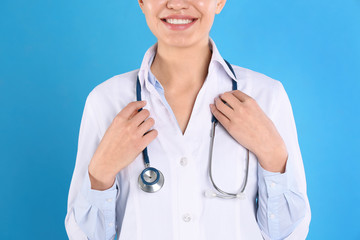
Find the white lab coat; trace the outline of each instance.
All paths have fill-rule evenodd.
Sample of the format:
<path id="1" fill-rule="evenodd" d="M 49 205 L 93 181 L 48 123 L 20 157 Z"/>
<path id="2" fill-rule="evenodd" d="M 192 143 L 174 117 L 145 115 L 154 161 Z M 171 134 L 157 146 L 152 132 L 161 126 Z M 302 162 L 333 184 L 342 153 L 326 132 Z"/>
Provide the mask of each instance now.
<path id="1" fill-rule="evenodd" d="M 210 139 L 211 115 L 209 106 L 219 94 L 231 90 L 233 75 L 221 57 L 211 38 L 210 43 L 213 53 L 207 77 L 197 97 L 185 134 L 183 135 L 173 114 L 148 78 L 150 65 L 156 51 L 156 44 L 146 52 L 140 69 L 116 76 L 96 86 L 87 97 L 81 123 L 75 168 L 69 193 L 68 210 L 65 222 L 67 232 L 70 239 L 113 239 L 116 231 L 119 240 L 167 239 L 179 240 L 258 239 L 277 239 L 287 235 L 289 239 L 306 239 L 311 214 L 307 196 L 305 175 L 291 106 L 287 95 L 281 83 L 262 74 L 233 65 L 237 77 L 238 89 L 253 97 L 262 109 L 274 123 L 285 142 L 289 154 L 285 174 L 267 172 L 261 168 L 255 155 L 250 152 L 250 162 L 248 182 L 245 192 L 247 197 L 243 200 L 237 199 L 227 200 L 216 198 L 206 198 L 203 193 L 209 189 L 213 189 L 208 174 L 208 159 Z M 106 191 L 91 190 L 87 169 L 90 161 L 102 137 L 116 115 L 131 101 L 136 101 L 136 76 L 139 75 L 142 91 L 142 99 L 148 101 L 146 106 L 155 122 L 154 128 L 158 130 L 158 136 L 148 147 L 150 163 L 164 174 L 165 180 L 163 188 L 157 193 L 146 193 L 138 188 L 138 176 L 144 168 L 142 153 L 127 167 L 118 173 L 114 186 Z M 216 184 L 225 191 L 237 192 L 243 182 L 245 171 L 245 149 L 232 138 L 219 123 L 216 130 L 213 160 L 213 174 Z M 258 197 L 258 208 L 256 201 Z"/>

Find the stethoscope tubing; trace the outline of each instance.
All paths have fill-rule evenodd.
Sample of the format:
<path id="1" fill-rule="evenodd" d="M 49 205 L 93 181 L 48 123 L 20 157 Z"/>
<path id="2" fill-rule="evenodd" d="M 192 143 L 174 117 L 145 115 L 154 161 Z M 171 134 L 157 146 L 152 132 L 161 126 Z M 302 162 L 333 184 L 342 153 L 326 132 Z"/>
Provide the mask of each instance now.
<path id="1" fill-rule="evenodd" d="M 143 151 L 143 158 L 145 169 L 141 172 L 139 176 L 138 181 L 140 187 L 143 191 L 152 193 L 157 191 L 161 189 L 164 183 L 164 177 L 162 173 L 158 170 L 156 168 L 150 167 L 150 162 L 148 154 L 147 147 Z M 212 115 L 212 125 L 210 137 L 209 158 L 209 177 L 213 187 L 219 192 L 212 195 L 220 198 L 227 199 L 239 198 L 244 195 L 244 192 L 247 184 L 249 168 L 249 151 L 247 148 L 246 167 L 246 171 L 244 181 L 240 191 L 237 193 L 229 193 L 219 188 L 215 183 L 212 174 L 212 159 L 214 143 L 216 125 L 218 124 L 218 120 Z M 146 181 L 144 177 L 145 173 L 150 171 L 156 175 L 156 180 L 151 182 Z M 141 101 L 141 87 L 139 79 L 137 75 L 136 92 L 137 101 Z M 236 75 L 232 67 L 229 62 L 224 59 L 225 62 L 233 74 L 236 79 Z M 232 90 L 237 90 L 237 82 L 232 78 Z M 139 112 L 142 108 L 138 110 Z"/>
<path id="2" fill-rule="evenodd" d="M 237 193 L 229 193 L 221 189 L 216 185 L 212 175 L 212 162 L 213 148 L 215 136 L 215 128 L 218 123 L 217 121 L 213 121 L 212 125 L 211 136 L 209 151 L 209 170 L 208 172 L 210 180 L 213 186 L 220 194 L 216 194 L 216 196 L 221 198 L 228 199 L 238 198 L 242 193 L 243 195 L 247 184 L 248 177 L 249 161 L 249 151 L 247 148 L 246 165 L 246 169 L 244 181 L 241 190 Z"/>

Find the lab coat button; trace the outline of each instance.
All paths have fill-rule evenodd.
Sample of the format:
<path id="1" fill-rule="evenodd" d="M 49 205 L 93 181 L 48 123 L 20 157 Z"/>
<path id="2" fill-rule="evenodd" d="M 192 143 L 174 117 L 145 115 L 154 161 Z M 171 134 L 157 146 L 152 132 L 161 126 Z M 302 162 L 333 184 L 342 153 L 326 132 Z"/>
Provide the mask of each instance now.
<path id="1" fill-rule="evenodd" d="M 274 214 L 270 214 L 270 219 L 274 219 L 275 217 L 275 215 Z"/>
<path id="2" fill-rule="evenodd" d="M 113 223 L 111 222 L 107 225 L 109 225 L 109 227 L 113 227 Z"/>
<path id="3" fill-rule="evenodd" d="M 187 213 L 188 214 L 184 214 L 183 217 L 183 221 L 186 222 L 190 222 L 192 218 L 191 219 L 191 215 Z"/>
<path id="4" fill-rule="evenodd" d="M 271 181 L 270 187 L 273 188 L 276 186 L 276 183 L 272 182 Z"/>
<path id="5" fill-rule="evenodd" d="M 112 203 L 112 198 L 108 198 L 106 201 L 110 203 L 111 201 Z"/>
<path id="6" fill-rule="evenodd" d="M 188 161 L 186 157 L 182 157 L 180 160 L 181 167 L 182 166 L 186 166 L 188 163 Z"/>

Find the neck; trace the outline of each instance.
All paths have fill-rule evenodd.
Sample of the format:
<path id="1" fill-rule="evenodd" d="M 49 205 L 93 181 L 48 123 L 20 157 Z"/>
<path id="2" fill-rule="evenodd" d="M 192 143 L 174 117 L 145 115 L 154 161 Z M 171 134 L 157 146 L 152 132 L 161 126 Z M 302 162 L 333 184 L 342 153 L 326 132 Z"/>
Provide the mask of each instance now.
<path id="1" fill-rule="evenodd" d="M 163 87 L 169 91 L 174 90 L 188 89 L 190 87 L 201 87 L 208 73 L 208 68 L 212 54 L 209 47 L 209 38 L 193 46 L 185 48 L 169 46 L 158 41 L 157 52 L 151 67 L 151 70 Z"/>

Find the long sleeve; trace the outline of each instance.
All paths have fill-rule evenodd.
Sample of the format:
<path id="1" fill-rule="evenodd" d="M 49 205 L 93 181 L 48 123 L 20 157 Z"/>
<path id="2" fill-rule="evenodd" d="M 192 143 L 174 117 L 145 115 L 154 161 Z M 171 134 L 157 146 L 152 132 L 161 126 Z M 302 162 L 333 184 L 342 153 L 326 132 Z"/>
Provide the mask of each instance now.
<path id="1" fill-rule="evenodd" d="M 258 163 L 258 201 L 257 220 L 265 239 L 306 239 L 311 217 L 311 213 L 306 191 L 306 182 L 304 169 L 300 150 L 298 142 L 297 133 L 291 105 L 285 90 L 280 82 L 276 81 L 274 87 L 277 98 L 274 102 L 270 117 L 285 142 L 288 152 L 288 158 L 285 173 L 275 173 L 269 172 L 264 169 Z"/>
<path id="2" fill-rule="evenodd" d="M 113 239 L 115 235 L 115 205 L 117 196 L 119 191 L 118 188 L 117 179 L 110 189 L 103 191 L 92 190 L 91 187 L 88 172 L 88 165 L 100 141 L 99 127 L 97 121 L 94 109 L 94 92 L 91 92 L 86 100 L 80 127 L 78 143 L 78 148 L 75 167 L 68 196 L 68 209 L 65 221 L 65 226 L 69 239 L 91 239 Z"/>

